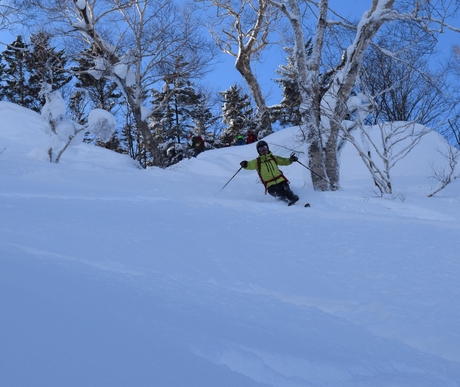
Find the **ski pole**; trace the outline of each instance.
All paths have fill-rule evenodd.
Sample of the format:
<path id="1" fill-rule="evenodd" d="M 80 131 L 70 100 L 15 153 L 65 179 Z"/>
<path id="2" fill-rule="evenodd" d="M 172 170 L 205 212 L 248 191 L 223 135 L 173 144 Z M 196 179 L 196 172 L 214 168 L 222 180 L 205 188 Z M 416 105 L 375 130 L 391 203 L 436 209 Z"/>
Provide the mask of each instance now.
<path id="1" fill-rule="evenodd" d="M 332 188 L 335 188 L 335 186 L 329 182 L 329 181 L 325 179 L 320 175 L 318 174 L 308 167 L 301 162 L 297 160 L 298 163 L 307 169 L 320 178 L 324 181 L 328 183 Z"/>
<path id="2" fill-rule="evenodd" d="M 238 170 L 228 181 L 221 189 L 218 193 L 219 194 L 230 182 L 241 170 L 243 167 L 241 166 Z"/>

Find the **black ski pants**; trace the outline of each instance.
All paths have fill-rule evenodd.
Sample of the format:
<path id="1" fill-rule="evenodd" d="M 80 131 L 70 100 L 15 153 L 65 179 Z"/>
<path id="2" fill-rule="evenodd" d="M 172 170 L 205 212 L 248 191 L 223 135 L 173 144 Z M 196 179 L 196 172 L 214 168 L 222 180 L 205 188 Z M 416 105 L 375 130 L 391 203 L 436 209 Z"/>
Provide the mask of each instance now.
<path id="1" fill-rule="evenodd" d="M 293 193 L 289 186 L 289 184 L 285 181 L 282 182 L 268 187 L 267 192 L 272 196 L 280 200 L 284 200 L 288 202 L 294 202 L 300 199 L 299 198 L 299 197 Z"/>

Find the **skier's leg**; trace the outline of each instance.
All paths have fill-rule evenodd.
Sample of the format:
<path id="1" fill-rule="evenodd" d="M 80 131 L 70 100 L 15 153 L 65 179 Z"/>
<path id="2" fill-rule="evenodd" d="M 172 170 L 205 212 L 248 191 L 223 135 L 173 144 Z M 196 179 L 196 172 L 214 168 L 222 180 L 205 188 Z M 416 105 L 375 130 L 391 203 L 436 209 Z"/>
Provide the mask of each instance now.
<path id="1" fill-rule="evenodd" d="M 284 195 L 291 205 L 292 204 L 293 204 L 299 200 L 299 197 L 293 193 L 293 192 L 290 188 L 289 184 L 287 182 L 283 182 L 280 184 L 282 184 L 284 191 Z"/>
<path id="2" fill-rule="evenodd" d="M 268 186 L 267 192 L 272 196 L 280 200 L 282 200 L 289 201 L 286 196 L 285 189 L 282 184 L 283 183 L 278 183 L 280 184 L 275 184 L 269 187 Z"/>

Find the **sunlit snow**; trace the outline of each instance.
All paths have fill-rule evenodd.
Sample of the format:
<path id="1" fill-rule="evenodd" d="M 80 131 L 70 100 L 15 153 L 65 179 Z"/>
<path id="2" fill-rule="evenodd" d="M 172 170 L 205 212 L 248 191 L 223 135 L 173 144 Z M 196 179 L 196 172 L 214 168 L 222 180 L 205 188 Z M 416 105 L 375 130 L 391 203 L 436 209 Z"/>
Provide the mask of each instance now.
<path id="1" fill-rule="evenodd" d="M 437 150 L 444 146 L 441 136 L 431 132 L 393 171 L 394 197 L 377 198 L 370 176 L 353 147 L 347 145 L 341 155 L 341 192 L 314 192 L 308 171 L 298 163 L 282 168 L 302 203 L 310 202 L 312 207 L 288 206 L 265 194 L 255 171 L 241 170 L 224 189 L 220 190 L 239 168 L 240 160 L 256 158 L 255 144 L 208 151 L 165 170 L 157 168 L 141 169 L 129 157 L 87 144 L 68 147 L 58 164 L 47 162 L 43 156 L 50 141 L 42 116 L 13 104 L 0 103 L 0 311 L 0 385 L 8 387 L 246 387 L 265 386 L 288 387 L 460 387 L 460 178 L 430 199 L 430 164 L 446 164 Z M 306 151 L 295 142 L 296 129 L 285 129 L 265 138 L 274 153 L 287 157 L 292 149 Z M 305 153 L 300 153 L 300 161 L 307 164 Z"/>

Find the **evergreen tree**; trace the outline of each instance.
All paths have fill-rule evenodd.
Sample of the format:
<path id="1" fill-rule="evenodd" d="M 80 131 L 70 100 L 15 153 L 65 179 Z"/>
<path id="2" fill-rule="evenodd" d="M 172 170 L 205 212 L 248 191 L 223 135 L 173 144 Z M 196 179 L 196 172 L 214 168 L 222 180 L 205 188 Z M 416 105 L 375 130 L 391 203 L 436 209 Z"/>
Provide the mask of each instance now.
<path id="1" fill-rule="evenodd" d="M 121 138 L 125 151 L 132 159 L 137 160 L 139 154 L 138 149 L 138 145 L 139 131 L 135 129 L 135 124 L 134 119 L 131 114 L 126 114 L 126 121 L 122 129 Z"/>
<path id="2" fill-rule="evenodd" d="M 288 56 L 286 65 L 280 65 L 278 70 L 275 71 L 282 77 L 274 80 L 281 86 L 283 93 L 283 98 L 280 104 L 271 107 L 271 115 L 274 123 L 277 120 L 282 127 L 296 126 L 302 124 L 302 118 L 300 113 L 301 95 L 299 89 L 297 78 L 297 72 L 295 68 L 293 54 L 292 56 L 292 50 L 286 48 L 285 51 L 291 52 Z"/>
<path id="3" fill-rule="evenodd" d="M 193 129 L 193 120 L 192 122 L 193 110 L 195 109 L 199 99 L 199 95 L 193 87 L 193 83 L 186 79 L 176 78 L 173 85 L 172 92 L 168 105 L 169 111 L 169 115 L 172 119 L 169 133 L 166 133 L 168 138 L 174 139 L 178 144 L 188 139 L 190 131 Z"/>
<path id="4" fill-rule="evenodd" d="M 86 107 L 86 103 L 87 99 L 85 91 L 81 89 L 77 89 L 70 98 L 69 109 L 71 119 L 76 122 L 82 125 L 84 124 L 86 113 L 85 114 Z"/>
<path id="5" fill-rule="evenodd" d="M 86 101 L 89 100 L 89 108 L 99 108 L 107 111 L 116 114 L 116 107 L 121 105 L 121 93 L 117 91 L 117 84 L 104 77 L 98 79 L 91 75 L 91 69 L 95 67 L 94 58 L 97 57 L 95 49 L 89 49 L 82 52 L 78 60 L 78 66 L 71 68 L 76 75 L 77 81 L 75 85 L 76 92 L 70 97 L 72 102 L 70 109 L 73 115 L 83 117 L 86 105 Z M 126 153 L 121 140 L 124 134 L 117 131 L 108 142 L 104 143 L 97 139 L 87 138 L 86 141 L 89 142 L 96 140 L 96 145 L 121 153 Z M 84 109 L 79 112 L 78 109 Z"/>
<path id="6" fill-rule="evenodd" d="M 168 97 L 171 93 L 170 84 L 165 83 L 162 91 L 152 90 L 152 97 L 153 111 L 150 117 L 151 123 L 149 124 L 155 138 L 158 143 L 162 143 L 167 140 L 174 140 L 174 115 L 173 110 L 167 102 Z"/>
<path id="7" fill-rule="evenodd" d="M 18 36 L 14 42 L 6 48 L 1 55 L 4 66 L 2 81 L 0 85 L 0 98 L 19 105 L 36 111 L 40 111 L 39 97 L 37 92 L 33 90 L 29 83 L 29 79 L 30 75 L 27 69 L 26 59 L 28 47 L 23 41 L 22 36 Z"/>
<path id="8" fill-rule="evenodd" d="M 0 94 L 1 98 L 20 105 L 38 112 L 40 112 L 44 102 L 41 96 L 42 86 L 46 84 L 51 85 L 53 90 L 57 90 L 69 82 L 73 78 L 65 68 L 66 62 L 64 55 L 64 51 L 57 51 L 50 46 L 50 36 L 43 32 L 41 32 L 36 35 L 31 35 L 31 44 L 24 44 L 22 36 L 18 36 L 16 40 L 1 54 L 5 67 L 3 78 L 3 82 L 0 86 Z"/>
<path id="9" fill-rule="evenodd" d="M 223 98 L 223 103 L 222 107 L 223 115 L 223 122 L 227 125 L 219 139 L 225 144 L 231 144 L 236 142 L 238 135 L 246 135 L 248 130 L 255 131 L 256 122 L 255 122 L 253 109 L 248 95 L 243 93 L 241 89 L 237 85 L 233 85 L 226 91 L 219 92 Z"/>
<path id="10" fill-rule="evenodd" d="M 39 96 L 43 84 L 49 84 L 53 90 L 58 90 L 71 81 L 72 77 L 69 70 L 66 68 L 67 60 L 64 54 L 64 50 L 58 51 L 53 47 L 50 46 L 50 35 L 45 32 L 40 32 L 30 37 L 30 45 L 25 57 L 26 61 L 27 69 L 29 73 L 29 83 L 34 96 Z"/>
<path id="11" fill-rule="evenodd" d="M 211 130 L 216 124 L 220 117 L 213 114 L 211 107 L 209 105 L 208 100 L 204 94 L 200 93 L 194 110 L 191 111 L 191 116 L 193 123 L 194 127 L 193 131 L 200 135 L 209 143 L 213 144 L 215 139 L 214 132 L 216 132 Z"/>
<path id="12" fill-rule="evenodd" d="M 119 104 L 122 96 L 120 92 L 117 92 L 117 84 L 104 77 L 98 79 L 91 75 L 90 70 L 95 67 L 94 58 L 97 58 L 97 53 L 95 49 L 90 49 L 82 52 L 78 60 L 78 66 L 71 69 L 76 75 L 78 81 L 74 87 L 85 90 L 91 102 L 91 107 L 103 109 L 110 112 Z"/>
<path id="13" fill-rule="evenodd" d="M 1 61 L 2 57 L 0 53 L 0 81 L 3 80 L 5 72 L 6 67 L 5 63 L 4 63 Z M 0 100 L 2 100 L 2 98 L 0 95 Z M 0 86 L 1 88 L 1 84 Z"/>
<path id="14" fill-rule="evenodd" d="M 217 119 L 212 113 L 204 94 L 197 90 L 194 84 L 190 79 L 190 73 L 182 71 L 187 65 L 180 56 L 175 59 L 174 68 L 163 78 L 164 84 L 162 91 L 152 90 L 152 97 L 153 111 L 150 117 L 150 129 L 162 152 L 162 162 L 164 166 L 170 165 L 188 156 L 188 141 L 191 134 L 198 134 L 207 140 L 207 132 Z M 209 140 L 213 141 L 212 135 Z"/>
<path id="15" fill-rule="evenodd" d="M 195 129 L 194 124 L 194 120 L 200 99 L 200 96 L 193 87 L 193 84 L 187 80 L 175 79 L 173 85 L 166 83 L 162 92 L 156 91 L 152 92 L 154 106 L 161 106 L 161 108 L 156 108 L 152 114 L 150 127 L 156 140 L 160 145 L 163 157 L 163 165 L 166 166 L 178 161 L 187 155 L 188 141 L 191 132 Z M 182 155 L 179 158 L 175 157 L 178 152 Z"/>
<path id="16" fill-rule="evenodd" d="M 172 73 L 165 76 L 164 80 L 168 87 L 169 95 L 167 113 L 167 118 L 169 118 L 169 127 L 165 134 L 167 139 L 173 139 L 180 144 L 183 140 L 187 141 L 190 132 L 193 128 L 193 114 L 199 103 L 201 96 L 196 90 L 193 83 L 190 79 L 190 74 L 183 70 L 187 67 L 188 63 L 183 60 L 183 57 L 179 56 L 175 60 L 174 68 Z"/>
<path id="17" fill-rule="evenodd" d="M 167 155 L 168 150 L 174 149 L 174 153 L 180 150 L 182 153 L 186 154 L 188 140 L 191 132 L 196 128 L 195 121 L 197 117 L 197 110 L 201 100 L 202 96 L 195 88 L 193 83 L 190 79 L 190 74 L 183 71 L 187 64 L 180 55 L 175 60 L 174 66 L 168 74 L 164 76 L 164 86 L 162 91 L 152 91 L 152 97 L 153 111 L 151 115 L 151 121 L 150 128 L 156 141 L 160 144 L 163 156 L 163 164 L 169 165 L 173 158 Z"/>

